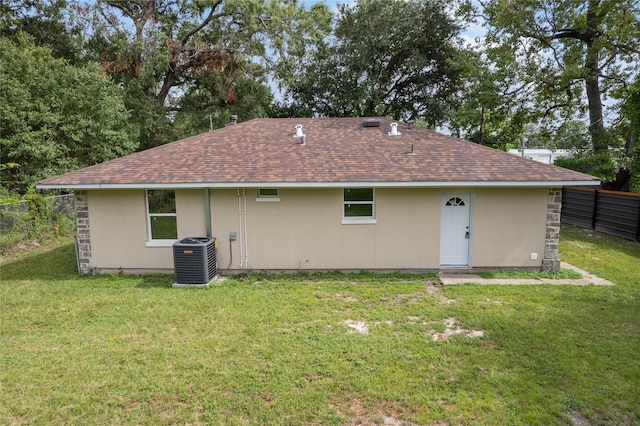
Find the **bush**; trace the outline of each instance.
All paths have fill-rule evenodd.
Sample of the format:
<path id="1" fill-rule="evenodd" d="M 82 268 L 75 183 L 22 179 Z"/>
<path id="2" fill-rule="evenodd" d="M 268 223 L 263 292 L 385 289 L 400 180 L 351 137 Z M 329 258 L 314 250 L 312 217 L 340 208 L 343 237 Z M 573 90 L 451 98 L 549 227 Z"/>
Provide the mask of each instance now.
<path id="1" fill-rule="evenodd" d="M 40 242 L 55 239 L 59 237 L 71 234 L 74 228 L 74 222 L 68 217 L 56 212 L 55 198 L 50 196 L 45 196 L 36 192 L 34 188 L 30 188 L 27 194 L 21 198 L 27 202 L 28 207 L 26 213 L 19 218 L 10 232 L 6 235 L 0 237 L 0 252 L 4 252 L 12 248 L 22 241 L 27 241 L 34 240 Z"/>

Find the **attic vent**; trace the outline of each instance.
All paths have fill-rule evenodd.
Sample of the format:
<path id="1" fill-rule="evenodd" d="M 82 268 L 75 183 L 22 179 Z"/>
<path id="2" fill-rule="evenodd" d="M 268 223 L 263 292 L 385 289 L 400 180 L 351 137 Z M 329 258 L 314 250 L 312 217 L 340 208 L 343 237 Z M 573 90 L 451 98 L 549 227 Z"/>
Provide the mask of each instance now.
<path id="1" fill-rule="evenodd" d="M 363 127 L 380 127 L 380 121 L 377 119 L 365 119 L 363 123 Z"/>
<path id="2" fill-rule="evenodd" d="M 390 132 L 388 134 L 391 136 L 397 136 L 402 134 L 398 131 L 398 123 L 394 123 L 396 122 L 390 124 L 390 128 L 391 128 Z"/>

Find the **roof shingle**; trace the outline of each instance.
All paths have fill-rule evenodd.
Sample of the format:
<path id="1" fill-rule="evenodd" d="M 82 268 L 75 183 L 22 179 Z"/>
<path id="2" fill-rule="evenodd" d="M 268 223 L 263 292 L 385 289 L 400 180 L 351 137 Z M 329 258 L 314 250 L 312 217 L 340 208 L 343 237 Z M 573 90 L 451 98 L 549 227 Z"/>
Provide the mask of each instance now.
<path id="1" fill-rule="evenodd" d="M 363 127 L 363 118 L 309 118 L 304 119 L 256 119 L 181 140 L 90 167 L 47 179 L 38 183 L 39 187 L 71 187 L 111 185 L 144 186 L 192 184 L 206 186 L 230 184 L 284 184 L 397 183 L 401 186 L 408 183 L 529 182 L 600 182 L 595 177 L 522 158 L 500 151 L 424 129 L 399 124 L 400 136 L 388 135 L 391 120 L 380 118 L 380 127 Z M 307 143 L 302 146 L 294 136 L 296 124 L 302 124 Z"/>

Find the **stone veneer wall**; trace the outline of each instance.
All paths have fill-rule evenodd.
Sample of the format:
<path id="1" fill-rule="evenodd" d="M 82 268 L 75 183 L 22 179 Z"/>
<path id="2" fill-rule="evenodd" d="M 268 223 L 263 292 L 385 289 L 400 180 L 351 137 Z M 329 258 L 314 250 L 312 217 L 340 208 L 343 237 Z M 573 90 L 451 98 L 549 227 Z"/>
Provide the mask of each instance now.
<path id="1" fill-rule="evenodd" d="M 75 204 L 76 218 L 79 264 L 80 274 L 93 274 L 91 245 L 89 219 L 88 202 L 88 195 L 86 191 L 75 191 Z"/>
<path id="2" fill-rule="evenodd" d="M 544 256 L 542 262 L 542 271 L 557 272 L 560 268 L 560 261 L 558 255 L 558 244 L 559 240 L 562 200 L 562 188 L 550 188 L 548 195 L 547 215 Z"/>

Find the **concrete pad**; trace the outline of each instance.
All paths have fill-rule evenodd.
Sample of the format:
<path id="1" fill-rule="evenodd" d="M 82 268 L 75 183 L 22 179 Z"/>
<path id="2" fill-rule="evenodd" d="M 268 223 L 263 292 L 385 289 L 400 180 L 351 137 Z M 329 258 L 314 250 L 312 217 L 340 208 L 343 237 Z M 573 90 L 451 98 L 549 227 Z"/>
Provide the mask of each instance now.
<path id="1" fill-rule="evenodd" d="M 209 288 L 210 285 L 220 285 L 226 278 L 219 275 L 215 275 L 212 280 L 207 283 L 199 284 L 191 284 L 177 283 L 177 282 L 172 284 L 172 288 L 195 288 L 204 289 Z"/>
<path id="2" fill-rule="evenodd" d="M 603 278 L 598 277 L 573 265 L 569 264 L 565 262 L 561 262 L 561 268 L 569 269 L 579 273 L 585 278 L 583 279 L 590 281 L 591 284 L 598 285 L 614 285 L 614 283 Z"/>
<path id="3" fill-rule="evenodd" d="M 439 274 L 443 285 L 467 284 L 508 285 L 538 285 L 542 284 L 559 285 L 614 285 L 613 283 L 605 279 L 596 276 L 567 263 L 561 262 L 561 268 L 572 270 L 581 274 L 583 278 L 579 279 L 549 279 L 545 278 L 529 279 L 485 279 L 476 274 L 466 273 L 461 273 L 443 272 Z"/>

